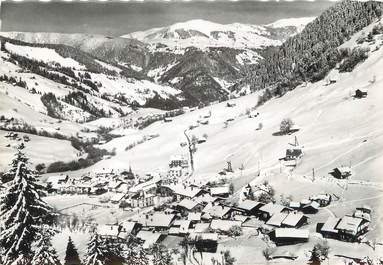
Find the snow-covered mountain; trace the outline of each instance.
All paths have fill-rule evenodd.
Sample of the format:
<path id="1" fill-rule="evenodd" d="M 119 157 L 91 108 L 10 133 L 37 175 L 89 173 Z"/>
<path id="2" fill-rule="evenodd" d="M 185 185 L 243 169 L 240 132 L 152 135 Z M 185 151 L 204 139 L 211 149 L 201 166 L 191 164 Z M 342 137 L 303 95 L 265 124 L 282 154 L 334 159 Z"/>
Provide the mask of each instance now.
<path id="1" fill-rule="evenodd" d="M 136 32 L 125 35 L 121 37 L 136 39 L 144 42 L 153 44 L 160 43 L 173 48 L 184 48 L 192 46 L 202 49 L 209 47 L 227 47 L 240 49 L 251 48 L 256 49 L 268 46 L 278 46 L 288 37 L 301 31 L 307 23 L 312 21 L 315 17 L 306 17 L 304 18 L 297 18 L 280 20 L 268 25 L 253 25 L 237 23 L 229 24 L 224 25 L 200 19 L 192 20 L 175 24 L 165 27 L 149 29 L 150 30 Z"/>

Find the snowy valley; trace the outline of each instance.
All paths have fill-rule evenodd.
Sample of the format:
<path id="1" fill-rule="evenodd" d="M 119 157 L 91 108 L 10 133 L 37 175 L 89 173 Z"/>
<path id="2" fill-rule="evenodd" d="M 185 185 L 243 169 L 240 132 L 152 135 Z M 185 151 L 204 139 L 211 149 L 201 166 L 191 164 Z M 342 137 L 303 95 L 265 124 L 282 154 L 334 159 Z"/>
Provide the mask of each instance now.
<path id="1" fill-rule="evenodd" d="M 261 26 L 238 24 L 223 25 L 203 20 L 193 20 L 109 39 L 99 36 L 75 35 L 50 33 L 1 33 L 0 72 L 0 156 L 2 210 L 4 214 L 0 242 L 5 250 L 0 263 L 14 265 L 17 260 L 6 237 L 17 238 L 18 229 L 30 229 L 26 224 L 34 223 L 57 230 L 53 235 L 41 228 L 39 241 L 33 246 L 35 259 L 49 252 L 54 258 L 46 264 L 79 264 L 94 265 L 125 264 L 182 265 L 299 264 L 382 264 L 383 254 L 383 89 L 383 4 L 343 1 L 316 18 L 285 19 Z M 329 18 L 338 16 L 348 8 L 348 19 L 356 21 L 354 28 L 334 33 L 334 39 L 301 40 Z M 40 214 L 39 218 L 25 217 L 25 225 L 15 219 L 27 213 L 20 199 L 24 193 L 39 207 L 33 214 Z M 319 49 L 322 53 L 318 61 L 308 61 Z M 362 23 L 352 18 L 354 14 L 367 17 Z M 40 198 L 38 182 L 48 193 Z M 20 263 L 30 258 L 27 250 Z M 77 259 L 68 263 L 70 254 Z M 271 57 L 278 65 L 270 65 Z"/>

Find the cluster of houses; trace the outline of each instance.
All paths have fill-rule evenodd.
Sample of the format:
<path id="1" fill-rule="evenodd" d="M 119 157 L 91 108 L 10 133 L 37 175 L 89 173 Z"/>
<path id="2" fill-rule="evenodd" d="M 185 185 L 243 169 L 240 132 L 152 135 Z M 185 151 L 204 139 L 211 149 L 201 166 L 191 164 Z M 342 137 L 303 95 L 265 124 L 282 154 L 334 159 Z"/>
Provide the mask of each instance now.
<path id="1" fill-rule="evenodd" d="M 316 213 L 320 207 L 328 206 L 331 202 L 331 195 L 327 194 L 316 195 L 300 202 L 290 202 L 289 206 L 271 202 L 267 203 L 246 199 L 236 204 L 226 203 L 231 194 L 229 186 L 225 184 L 209 184 L 199 185 L 176 182 L 163 182 L 159 180 L 153 179 L 146 182 L 133 186 L 124 197 L 126 202 L 132 207 L 142 207 L 155 206 L 152 210 L 135 215 L 130 219 L 118 224 L 100 226 L 97 231 L 101 236 L 113 237 L 119 240 L 125 240 L 129 235 L 133 235 L 142 241 L 143 246 L 147 248 L 156 243 L 165 242 L 169 238 L 182 240 L 186 237 L 199 251 L 216 252 L 218 240 L 221 236 L 231 236 L 236 235 L 236 231 L 246 228 L 253 228 L 269 237 L 277 245 L 294 244 L 308 241 L 310 231 L 301 228 L 310 223 L 307 214 Z M 354 214 L 357 219 L 365 213 L 363 209 Z M 158 200 L 154 198 L 161 198 L 164 200 Z"/>

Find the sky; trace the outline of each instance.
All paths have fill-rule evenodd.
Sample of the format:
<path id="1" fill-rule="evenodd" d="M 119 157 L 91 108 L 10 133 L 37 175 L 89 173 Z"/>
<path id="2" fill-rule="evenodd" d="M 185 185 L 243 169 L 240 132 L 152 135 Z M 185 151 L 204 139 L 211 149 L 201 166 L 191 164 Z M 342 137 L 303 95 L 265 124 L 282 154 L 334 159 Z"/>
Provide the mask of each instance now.
<path id="1" fill-rule="evenodd" d="M 55 1 L 47 2 L 16 2 L 6 1 L 1 4 L 0 16 L 2 20 L 1 31 L 53 32 L 68 33 L 81 33 L 100 34 L 110 36 L 118 36 L 137 31 L 164 26 L 193 19 L 203 19 L 224 24 L 237 22 L 251 24 L 266 24 L 282 18 L 317 16 L 334 2 L 320 0 L 318 1 L 295 1 L 291 2 L 283 1 L 262 2 L 258 1 L 230 1 L 154 2 L 62 2 Z"/>

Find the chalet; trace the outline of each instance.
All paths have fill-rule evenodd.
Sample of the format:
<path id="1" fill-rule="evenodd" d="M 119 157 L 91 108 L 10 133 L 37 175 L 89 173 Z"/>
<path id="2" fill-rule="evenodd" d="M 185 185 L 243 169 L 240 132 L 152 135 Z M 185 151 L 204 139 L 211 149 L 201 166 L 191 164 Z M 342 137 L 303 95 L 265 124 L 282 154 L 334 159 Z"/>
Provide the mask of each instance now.
<path id="1" fill-rule="evenodd" d="M 141 208 L 153 206 L 155 205 L 158 197 L 152 194 L 138 193 L 130 197 L 131 207 L 135 208 L 137 207 Z"/>
<path id="2" fill-rule="evenodd" d="M 338 231 L 336 228 L 336 227 L 340 220 L 340 218 L 333 217 L 329 217 L 325 223 L 319 223 L 317 226 L 317 232 L 321 233 L 323 237 L 328 238 L 338 238 Z"/>
<path id="3" fill-rule="evenodd" d="M 240 227 L 241 227 L 242 223 L 241 221 L 225 220 L 213 219 L 210 224 L 210 228 L 215 231 L 220 232 L 225 234 L 229 232 L 232 228 L 237 226 Z"/>
<path id="4" fill-rule="evenodd" d="M 227 102 L 226 105 L 228 107 L 232 107 L 236 106 L 236 103 L 232 102 Z"/>
<path id="5" fill-rule="evenodd" d="M 368 220 L 358 217 L 346 215 L 342 218 L 335 218 L 331 217 L 323 224 L 319 223 L 317 226 L 317 231 L 321 233 L 323 237 L 330 238 L 335 238 L 343 241 L 347 241 L 351 242 L 360 241 L 362 236 L 367 232 L 370 222 Z"/>
<path id="6" fill-rule="evenodd" d="M 221 197 L 225 198 L 229 197 L 230 193 L 230 187 L 227 185 L 223 186 L 215 187 L 210 188 L 210 195 L 214 197 Z"/>
<path id="7" fill-rule="evenodd" d="M 199 202 L 198 201 L 185 198 L 178 203 L 177 208 L 181 213 L 194 212 L 199 212 L 203 209 L 203 205 Z"/>
<path id="8" fill-rule="evenodd" d="M 126 239 L 127 234 L 123 232 L 122 231 L 122 226 L 118 225 L 101 225 L 97 227 L 97 231 L 100 237 L 102 238 L 114 240 L 119 241 L 125 241 Z"/>
<path id="9" fill-rule="evenodd" d="M 311 196 L 309 199 L 309 200 L 314 201 L 318 203 L 320 207 L 324 207 L 329 205 L 330 204 L 332 200 L 332 196 L 329 194 L 317 194 L 319 195 Z"/>
<path id="10" fill-rule="evenodd" d="M 301 203 L 296 201 L 292 201 L 289 203 L 289 207 L 295 210 L 299 210 L 301 207 Z"/>
<path id="11" fill-rule="evenodd" d="M 337 229 L 339 234 L 339 238 L 344 241 L 349 241 L 353 242 L 356 241 L 360 241 L 362 235 L 366 233 L 368 229 L 370 222 L 362 218 L 355 217 L 345 215 L 340 221 L 337 225 L 336 228 Z"/>
<path id="12" fill-rule="evenodd" d="M 120 192 L 127 193 L 128 189 L 129 191 L 129 186 L 126 182 L 122 181 L 112 181 L 108 183 L 108 191 L 113 192 Z"/>
<path id="13" fill-rule="evenodd" d="M 173 120 L 173 119 L 169 117 L 166 117 L 162 120 L 167 123 L 168 122 L 172 122 Z"/>
<path id="14" fill-rule="evenodd" d="M 245 200 L 241 202 L 240 202 L 236 208 L 236 209 L 246 215 L 257 215 L 259 212 L 259 208 L 263 206 L 264 204 L 260 202 L 249 200 Z"/>
<path id="15" fill-rule="evenodd" d="M 288 161 L 299 159 L 303 157 L 303 153 L 302 149 L 298 148 L 293 148 L 295 149 L 286 149 L 286 151 L 285 160 Z"/>
<path id="16" fill-rule="evenodd" d="M 160 180 L 156 179 L 152 179 L 152 180 L 147 181 L 139 184 L 130 188 L 128 193 L 132 195 L 139 193 L 151 194 L 155 194 L 159 183 L 160 183 Z"/>
<path id="17" fill-rule="evenodd" d="M 282 225 L 283 220 L 288 216 L 288 213 L 284 212 L 279 212 L 274 214 L 273 214 L 266 223 L 266 225 L 277 227 L 281 227 Z"/>
<path id="18" fill-rule="evenodd" d="M 201 221 L 201 217 L 202 213 L 198 212 L 190 212 L 187 217 L 187 220 L 191 221 L 193 223 L 197 223 Z"/>
<path id="19" fill-rule="evenodd" d="M 220 198 L 211 196 L 209 193 L 205 193 L 201 195 L 194 199 L 203 204 L 211 203 L 214 203 L 219 201 L 223 199 Z"/>
<path id="20" fill-rule="evenodd" d="M 147 228 L 151 228 L 158 231 L 167 230 L 169 229 L 175 220 L 176 216 L 173 214 L 166 214 L 158 212 L 156 212 L 152 214 L 147 214 L 143 216 L 138 217 L 138 222 L 143 225 L 142 226 Z"/>
<path id="21" fill-rule="evenodd" d="M 167 185 L 162 185 L 160 188 L 160 193 L 164 196 L 173 196 L 179 201 L 185 198 L 193 199 L 194 198 L 198 197 L 203 194 L 207 193 L 207 192 L 199 188 L 192 186 L 187 186 L 184 184 L 171 184 Z"/>
<path id="22" fill-rule="evenodd" d="M 200 252 L 205 252 L 214 253 L 217 251 L 218 241 L 218 234 L 214 233 L 194 233 L 189 235 L 189 237 L 194 244 L 197 251 Z"/>
<path id="23" fill-rule="evenodd" d="M 111 196 L 110 201 L 115 204 L 116 204 L 121 202 L 126 196 L 126 194 L 122 193 L 115 193 Z"/>
<path id="24" fill-rule="evenodd" d="M 169 168 L 167 175 L 170 178 L 179 178 L 183 176 L 184 175 L 184 171 L 186 171 L 181 167 L 173 167 Z"/>
<path id="25" fill-rule="evenodd" d="M 289 212 L 293 209 L 288 208 L 288 207 L 270 202 L 271 203 L 266 204 L 259 208 L 259 215 L 260 219 L 265 220 L 269 220 L 272 215 L 283 212 Z"/>
<path id="26" fill-rule="evenodd" d="M 185 235 L 189 233 L 189 229 L 191 228 L 191 221 L 187 220 L 176 220 L 173 224 L 171 228 L 169 229 L 168 233 L 171 235 Z"/>
<path id="27" fill-rule="evenodd" d="M 142 230 L 137 234 L 137 238 L 141 240 L 143 243 L 143 247 L 144 249 L 148 249 L 154 245 L 154 244 L 158 244 L 162 241 L 163 241 L 165 237 L 166 236 L 158 232 L 150 231 L 146 231 Z"/>
<path id="28" fill-rule="evenodd" d="M 308 218 L 308 217 L 300 213 L 294 212 L 292 212 L 287 215 L 287 216 L 282 222 L 282 227 L 287 227 L 298 228 L 305 224 L 307 224 Z"/>
<path id="29" fill-rule="evenodd" d="M 371 221 L 371 208 L 368 206 L 365 205 L 361 207 L 357 207 L 353 215 L 355 217 L 361 218 L 367 220 L 367 221 Z"/>
<path id="30" fill-rule="evenodd" d="M 295 244 L 307 242 L 309 237 L 309 231 L 307 230 L 303 230 L 292 228 L 277 228 L 269 234 L 271 240 L 274 241 L 277 246 Z"/>
<path id="31" fill-rule="evenodd" d="M 204 216 L 208 216 L 212 218 L 224 219 L 228 219 L 230 218 L 233 211 L 233 209 L 227 206 L 221 205 L 215 205 L 209 204 L 205 206 L 205 207 L 202 211 L 202 212 Z"/>
<path id="32" fill-rule="evenodd" d="M 311 202 L 311 203 L 303 205 L 301 209 L 302 212 L 306 214 L 314 214 L 318 212 L 319 210 L 320 204 L 318 202 L 314 201 Z"/>
<path id="33" fill-rule="evenodd" d="M 136 222 L 126 221 L 125 221 L 120 224 L 122 228 L 121 231 L 122 231 L 128 235 L 137 235 L 137 233 L 141 230 L 142 226 L 142 225 Z"/>
<path id="34" fill-rule="evenodd" d="M 343 179 L 347 178 L 352 175 L 352 172 L 350 167 L 336 167 L 338 168 L 334 168 L 332 172 L 330 174 L 334 176 L 334 177 L 339 179 Z"/>
<path id="35" fill-rule="evenodd" d="M 259 112 L 255 111 L 251 111 L 248 115 L 249 118 L 254 118 L 258 116 L 259 114 Z"/>
<path id="36" fill-rule="evenodd" d="M 355 93 L 354 97 L 357 98 L 363 98 L 367 97 L 368 93 L 368 90 L 366 89 L 358 89 L 354 91 L 356 92 Z"/>
<path id="37" fill-rule="evenodd" d="M 193 232 L 194 230 L 194 233 L 205 233 L 210 231 L 210 223 L 198 223 L 196 224 L 195 225 Z"/>
<path id="38" fill-rule="evenodd" d="M 64 184 L 68 182 L 69 178 L 69 176 L 67 175 L 59 175 L 57 176 L 51 176 L 47 179 L 46 183 L 51 185 L 58 184 Z"/>
<path id="39" fill-rule="evenodd" d="M 169 164 L 170 169 L 171 168 L 175 167 L 188 168 L 189 164 L 188 158 L 182 155 L 172 155 Z"/>

